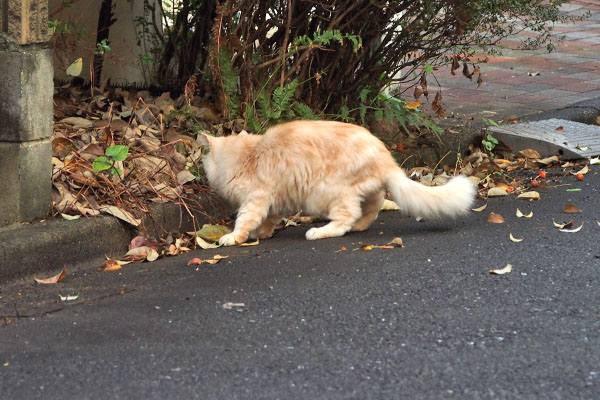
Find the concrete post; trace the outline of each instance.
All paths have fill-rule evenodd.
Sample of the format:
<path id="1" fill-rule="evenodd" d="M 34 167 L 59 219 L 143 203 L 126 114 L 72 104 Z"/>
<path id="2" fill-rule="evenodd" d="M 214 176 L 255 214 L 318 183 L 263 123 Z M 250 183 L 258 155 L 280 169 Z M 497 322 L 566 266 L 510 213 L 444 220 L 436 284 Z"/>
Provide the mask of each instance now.
<path id="1" fill-rule="evenodd" d="M 45 217 L 49 209 L 51 188 L 51 137 L 53 129 L 53 77 L 52 54 L 47 45 L 48 35 L 48 12 L 47 1 L 31 0 L 1 0 L 0 5 L 0 227 Z"/>

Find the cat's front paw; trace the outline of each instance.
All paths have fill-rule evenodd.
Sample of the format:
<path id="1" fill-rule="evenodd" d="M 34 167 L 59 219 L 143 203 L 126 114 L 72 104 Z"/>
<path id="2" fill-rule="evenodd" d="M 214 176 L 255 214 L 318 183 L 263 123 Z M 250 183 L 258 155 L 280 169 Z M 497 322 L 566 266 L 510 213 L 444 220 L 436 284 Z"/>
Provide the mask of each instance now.
<path id="1" fill-rule="evenodd" d="M 229 233 L 222 236 L 219 240 L 219 245 L 224 246 L 232 246 L 237 244 L 236 241 L 235 236 L 233 233 Z"/>
<path id="2" fill-rule="evenodd" d="M 321 239 L 323 236 L 320 234 L 321 232 L 320 228 L 311 228 L 306 232 L 306 236 L 305 234 L 307 240 L 314 240 Z"/>

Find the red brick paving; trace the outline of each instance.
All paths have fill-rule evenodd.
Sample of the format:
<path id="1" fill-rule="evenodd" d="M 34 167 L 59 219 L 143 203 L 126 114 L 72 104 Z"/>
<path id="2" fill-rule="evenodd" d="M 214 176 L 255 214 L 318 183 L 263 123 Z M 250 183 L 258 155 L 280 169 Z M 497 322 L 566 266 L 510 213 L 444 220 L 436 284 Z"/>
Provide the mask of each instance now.
<path id="1" fill-rule="evenodd" d="M 455 77 L 445 71 L 436 76 L 441 86 L 444 99 L 444 106 L 450 115 L 455 110 L 475 120 L 487 115 L 480 110 L 498 111 L 496 117 L 500 119 L 512 114 L 519 116 L 564 107 L 571 101 L 596 97 L 600 87 L 600 43 L 585 42 L 580 39 L 574 40 L 566 40 L 557 46 L 552 54 L 516 49 L 520 44 L 519 38 L 531 37 L 533 33 L 523 32 L 518 36 L 505 39 L 500 42 L 504 47 L 504 55 L 490 57 L 487 64 L 479 64 L 485 82 L 493 85 L 482 85 L 478 90 L 476 82 L 464 78 L 458 70 Z M 575 22 L 568 26 L 554 27 L 558 35 L 571 32 L 585 32 L 594 40 L 600 41 L 600 29 L 585 29 L 587 25 L 600 24 L 600 21 L 584 20 Z M 571 5 L 581 5 L 597 18 L 600 14 L 600 0 L 570 1 Z M 583 80 L 571 78 L 573 71 L 585 72 L 599 75 L 596 79 Z M 518 86 L 526 84 L 542 84 L 538 86 L 528 85 L 526 95 Z M 540 72 L 539 76 L 528 76 L 526 72 Z M 487 56 L 479 54 L 476 59 L 482 59 Z M 515 96 L 509 95 L 514 90 Z"/>

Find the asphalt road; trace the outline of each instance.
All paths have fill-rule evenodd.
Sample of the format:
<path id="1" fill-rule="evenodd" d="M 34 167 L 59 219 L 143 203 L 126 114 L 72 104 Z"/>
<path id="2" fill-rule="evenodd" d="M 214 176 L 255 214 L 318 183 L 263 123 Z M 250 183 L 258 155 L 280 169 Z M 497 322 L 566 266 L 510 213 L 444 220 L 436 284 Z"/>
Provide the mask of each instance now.
<path id="1" fill-rule="evenodd" d="M 595 166 L 582 183 L 569 176 L 541 191 L 540 201 L 518 200 L 514 197 L 490 199 L 486 210 L 455 221 L 417 222 L 393 212 L 383 214 L 367 232 L 314 242 L 303 240 L 308 226 L 287 229 L 257 246 L 198 251 L 149 263 L 127 265 L 119 272 L 99 272 L 97 260 L 70 270 L 65 281 L 53 286 L 39 286 L 30 279 L 3 285 L 0 297 L 0 374 L 0 397 L 4 399 L 529 399 L 597 399 L 600 395 L 600 176 Z M 215 265 L 187 266 L 188 259 L 216 254 L 231 256 Z M 579 233 L 563 233 L 553 226 L 552 220 L 559 222 L 571 219 L 585 225 Z M 353 250 L 364 244 L 383 245 L 400 235 L 406 248 Z M 491 210 L 504 216 L 504 224 L 485 223 Z M 562 211 L 568 202 L 579 206 L 584 212 L 570 215 Z M 494 276 L 487 271 L 504 267 L 509 262 L 513 272 Z M 516 208 L 535 214 L 529 219 L 515 217 Z M 62 303 L 57 295 L 80 295 L 77 300 Z M 245 305 L 224 310 L 225 302 L 241 303 Z M 524 241 L 516 243 L 509 240 L 509 232 Z"/>

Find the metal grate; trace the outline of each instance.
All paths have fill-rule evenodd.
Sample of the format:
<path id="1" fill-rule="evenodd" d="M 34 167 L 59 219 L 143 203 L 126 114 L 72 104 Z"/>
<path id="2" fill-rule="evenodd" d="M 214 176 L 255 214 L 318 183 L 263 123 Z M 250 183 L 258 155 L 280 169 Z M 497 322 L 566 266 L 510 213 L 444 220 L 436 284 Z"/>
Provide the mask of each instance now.
<path id="1" fill-rule="evenodd" d="M 526 123 L 511 125 L 504 125 L 488 128 L 496 138 L 516 151 L 528 148 L 537 150 L 542 157 L 561 154 L 563 159 L 574 159 L 585 158 L 600 155 L 600 126 L 591 125 L 560 119 L 549 119 Z"/>

